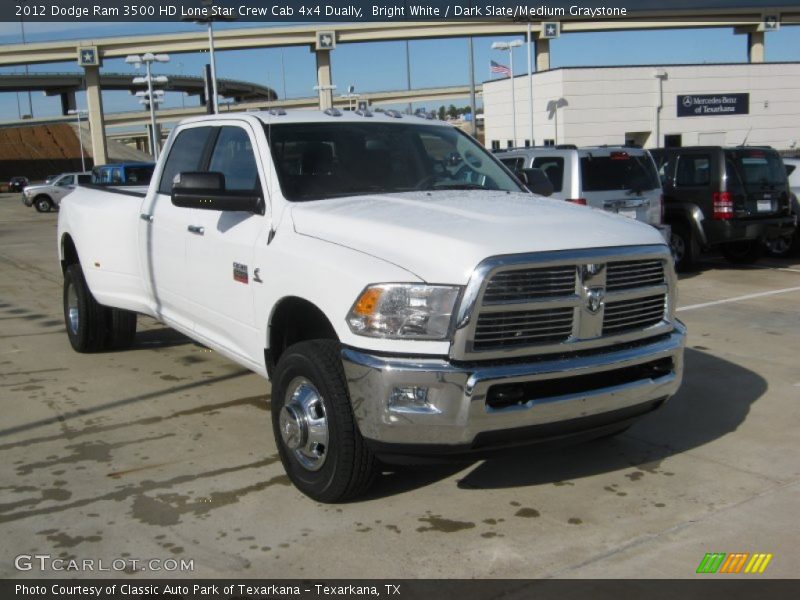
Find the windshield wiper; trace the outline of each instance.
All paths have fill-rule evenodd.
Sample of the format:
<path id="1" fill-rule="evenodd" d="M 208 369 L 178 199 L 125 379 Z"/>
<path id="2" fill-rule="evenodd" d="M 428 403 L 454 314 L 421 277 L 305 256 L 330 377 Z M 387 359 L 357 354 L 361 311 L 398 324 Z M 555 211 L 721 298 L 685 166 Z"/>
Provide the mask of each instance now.
<path id="1" fill-rule="evenodd" d="M 455 183 L 451 184 L 437 184 L 433 186 L 432 190 L 484 190 L 486 189 L 483 185 L 468 183 Z"/>

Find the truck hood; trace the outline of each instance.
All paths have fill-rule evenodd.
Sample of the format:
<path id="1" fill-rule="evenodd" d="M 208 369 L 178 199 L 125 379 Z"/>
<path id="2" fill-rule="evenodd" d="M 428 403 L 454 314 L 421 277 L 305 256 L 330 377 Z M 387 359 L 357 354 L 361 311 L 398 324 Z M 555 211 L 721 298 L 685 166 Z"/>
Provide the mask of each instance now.
<path id="1" fill-rule="evenodd" d="M 296 232 L 360 251 L 395 264 L 413 273 L 426 282 L 465 284 L 476 266 L 488 257 L 508 254 L 615 246 L 663 244 L 663 239 L 656 229 L 628 218 L 581 206 L 522 193 L 460 190 L 456 191 L 414 192 L 385 195 L 365 195 L 298 203 L 292 206 L 291 213 Z"/>
<path id="2" fill-rule="evenodd" d="M 38 184 L 34 185 L 30 185 L 23 188 L 23 193 L 27 194 L 36 193 L 44 191 L 50 191 L 53 187 L 49 184 Z"/>

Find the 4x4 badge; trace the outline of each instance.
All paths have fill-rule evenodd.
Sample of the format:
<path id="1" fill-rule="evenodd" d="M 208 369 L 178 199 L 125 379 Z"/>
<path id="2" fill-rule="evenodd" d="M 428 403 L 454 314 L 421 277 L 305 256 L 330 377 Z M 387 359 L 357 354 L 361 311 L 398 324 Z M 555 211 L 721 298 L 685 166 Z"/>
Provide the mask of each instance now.
<path id="1" fill-rule="evenodd" d="M 586 293 L 586 306 L 589 312 L 593 314 L 596 314 L 604 304 L 605 294 L 605 288 L 589 288 Z"/>

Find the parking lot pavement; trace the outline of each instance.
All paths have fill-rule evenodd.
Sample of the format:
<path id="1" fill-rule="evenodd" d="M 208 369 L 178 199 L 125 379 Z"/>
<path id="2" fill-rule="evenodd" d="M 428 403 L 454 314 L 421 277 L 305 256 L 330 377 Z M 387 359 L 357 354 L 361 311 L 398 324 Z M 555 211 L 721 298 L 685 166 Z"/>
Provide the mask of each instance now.
<path id="1" fill-rule="evenodd" d="M 800 262 L 765 260 L 754 268 L 733 268 L 713 258 L 680 280 L 680 316 L 690 329 L 682 391 L 665 407 L 618 437 L 551 452 L 522 452 L 499 460 L 385 472 L 366 500 L 338 506 L 319 505 L 298 493 L 289 483 L 278 461 L 270 427 L 268 382 L 149 319 L 142 318 L 134 350 L 82 356 L 70 350 L 61 316 L 61 278 L 55 251 L 56 214 L 37 214 L 11 195 L 0 195 L 0 505 L 0 577 L 56 577 L 66 573 L 47 569 L 16 570 L 15 556 L 34 555 L 91 560 L 137 572 L 137 576 L 262 577 L 692 577 L 705 552 L 772 552 L 773 558 L 762 577 L 796 577 L 800 567 L 796 551 L 798 501 L 800 497 L 800 402 Z M 167 573 L 170 559 L 191 561 L 194 569 Z M 94 570 L 69 576 L 115 575 Z"/>

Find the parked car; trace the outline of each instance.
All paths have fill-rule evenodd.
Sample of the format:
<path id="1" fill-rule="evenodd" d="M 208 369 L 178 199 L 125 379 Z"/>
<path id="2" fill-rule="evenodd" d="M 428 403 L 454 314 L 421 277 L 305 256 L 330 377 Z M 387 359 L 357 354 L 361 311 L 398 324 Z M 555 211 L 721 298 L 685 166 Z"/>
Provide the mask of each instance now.
<path id="1" fill-rule="evenodd" d="M 62 174 L 48 184 L 28 186 L 23 189 L 23 201 L 26 206 L 34 206 L 38 212 L 48 212 L 59 205 L 62 198 L 73 191 L 76 186 L 89 184 L 91 180 L 91 173 L 87 172 L 81 173 L 66 173 Z"/>
<path id="2" fill-rule="evenodd" d="M 774 239 L 767 242 L 767 249 L 771 255 L 782 257 L 794 255 L 800 252 L 800 203 L 797 198 L 800 197 L 800 167 L 800 158 L 783 158 L 791 193 L 792 213 L 798 218 L 798 226 L 792 235 L 780 237 Z"/>
<path id="3" fill-rule="evenodd" d="M 29 181 L 26 177 L 22 176 L 15 176 L 10 179 L 8 185 L 8 192 L 21 192 L 25 187 L 29 185 Z"/>
<path id="4" fill-rule="evenodd" d="M 133 344 L 138 312 L 150 315 L 271 381 L 272 430 L 281 460 L 292 483 L 317 501 L 336 502 L 363 495 L 379 469 L 379 460 L 398 462 L 475 455 L 547 441 L 615 435 L 675 394 L 682 379 L 685 329 L 675 315 L 676 280 L 669 248 L 656 230 L 639 222 L 530 194 L 515 177 L 471 137 L 446 123 L 392 111 L 358 114 L 329 111 L 275 111 L 196 117 L 179 124 L 169 137 L 148 190 L 140 193 L 87 187 L 67 196 L 60 212 L 57 237 L 64 282 L 63 299 L 66 334 L 76 352 L 97 352 Z"/>
<path id="5" fill-rule="evenodd" d="M 666 222 L 672 227 L 672 245 L 678 269 L 689 269 L 704 249 L 719 248 L 725 258 L 734 263 L 748 263 L 756 261 L 763 252 L 765 242 L 791 235 L 794 231 L 796 217 L 791 213 L 790 193 L 785 169 L 778 153 L 770 147 L 739 147 L 700 146 L 660 149 L 651 151 L 657 163 L 664 188 Z"/>
<path id="6" fill-rule="evenodd" d="M 626 216 L 651 225 L 659 229 L 667 243 L 670 239 L 669 232 L 662 224 L 662 191 L 653 160 L 647 151 L 639 147 L 625 146 L 605 146 L 578 148 L 574 146 L 555 146 L 512 149 L 498 152 L 496 157 L 514 173 L 521 174 L 525 169 L 537 168 L 544 172 L 553 184 L 552 197 Z"/>
<path id="7" fill-rule="evenodd" d="M 92 172 L 91 183 L 94 185 L 113 186 L 147 186 L 152 176 L 155 165 L 155 163 L 117 163 L 97 166 L 93 168 Z"/>

